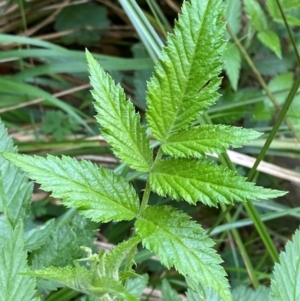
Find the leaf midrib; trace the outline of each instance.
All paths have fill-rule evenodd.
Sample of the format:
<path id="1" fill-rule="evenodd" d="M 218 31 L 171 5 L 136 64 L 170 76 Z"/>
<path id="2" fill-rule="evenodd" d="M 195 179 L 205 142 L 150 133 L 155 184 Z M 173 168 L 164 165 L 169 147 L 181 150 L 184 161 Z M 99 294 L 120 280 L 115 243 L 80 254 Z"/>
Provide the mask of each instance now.
<path id="1" fill-rule="evenodd" d="M 215 275 L 208 269 L 207 271 L 204 267 L 208 264 L 204 264 L 201 260 L 193 250 L 192 248 L 188 248 L 182 241 L 177 238 L 180 236 L 177 236 L 170 232 L 158 223 L 155 223 L 145 218 L 141 217 L 140 220 L 143 220 L 154 225 L 154 227 L 158 227 L 164 231 L 169 236 L 172 238 L 171 241 L 175 241 L 174 240 L 185 249 L 187 254 L 191 254 L 196 260 L 198 263 L 199 261 L 202 267 L 202 270 L 204 270 L 209 273 L 212 278 L 215 278 Z M 192 265 L 190 264 L 190 266 L 194 266 Z M 219 286 L 219 282 L 217 282 L 218 284 Z M 202 251 L 203 250 L 199 251 L 202 252 Z M 203 253 L 205 253 L 204 250 Z M 218 266 L 217 263 L 216 266 Z M 212 266 L 211 264 L 210 266 Z"/>
<path id="2" fill-rule="evenodd" d="M 200 37 L 200 36 L 202 33 L 203 25 L 205 21 L 206 17 L 206 13 L 208 5 L 207 5 L 203 14 L 204 17 L 203 17 L 197 38 L 197 42 L 195 44 L 193 55 L 191 56 L 191 60 L 189 60 L 189 67 L 186 78 L 187 79 L 185 83 L 184 84 L 184 88 L 182 91 L 181 96 L 173 121 L 170 126 L 168 131 L 165 136 L 165 138 L 162 142 L 162 144 L 165 144 L 172 133 L 172 128 L 173 128 L 176 121 L 177 121 L 177 117 L 178 115 L 183 102 L 184 97 L 185 97 L 188 84 L 190 77 L 191 71 L 193 67 L 193 63 L 195 59 L 195 55 L 196 51 L 194 50 L 198 49 L 197 45 L 198 45 Z M 191 39 L 192 39 L 191 35 L 190 38 Z"/>
<path id="3" fill-rule="evenodd" d="M 128 100 L 127 100 L 125 95 L 120 86 L 116 85 L 112 82 L 112 79 L 109 79 L 110 83 L 109 82 L 109 87 L 103 84 L 103 81 L 97 81 L 102 84 L 102 91 L 104 91 L 107 99 L 109 99 L 111 104 L 112 104 L 111 107 L 114 111 L 115 115 L 119 117 L 119 120 L 116 120 L 122 125 L 123 131 L 123 132 L 127 133 L 127 137 L 129 137 L 131 141 L 130 145 L 134 145 L 136 146 L 136 140 L 132 137 L 133 131 L 128 131 L 127 128 L 124 123 L 123 120 L 122 116 L 120 116 L 116 109 L 114 105 L 116 103 L 111 99 L 111 95 L 110 91 L 111 85 L 115 86 L 113 88 L 118 89 L 121 94 L 121 98 L 123 99 L 119 99 L 119 100 L 121 107 L 123 107 L 122 102 L 123 101 L 125 106 L 126 106 L 126 102 L 130 101 Z M 130 112 L 125 108 L 125 111 L 127 116 L 126 117 L 130 119 L 130 122 L 136 123 L 140 125 L 140 129 L 137 129 L 137 137 L 138 142 L 144 147 L 144 143 L 142 143 L 140 135 L 138 135 L 140 132 L 143 136 L 142 128 L 139 122 L 136 120 L 138 116 L 133 112 L 134 114 L 133 118 L 131 118 L 131 112 Z M 129 148 L 131 149 L 135 152 L 138 152 L 141 158 L 143 159 L 144 167 L 146 167 L 147 166 L 150 170 L 150 164 L 149 166 L 148 162 L 140 148 L 135 146 L 135 149 Z M 98 104 L 100 108 L 101 106 L 102 111 L 104 111 L 104 109 L 99 102 Z M 103 70 L 101 70 L 103 76 Z M 131 110 L 132 106 L 130 106 Z"/>
<path id="4" fill-rule="evenodd" d="M 110 199 L 106 196 L 94 190 L 93 190 L 89 185 L 88 190 L 92 192 L 91 194 L 93 195 L 93 194 L 99 197 L 100 196 L 104 199 L 108 201 L 109 203 L 113 203 L 120 207 L 125 209 L 131 213 L 132 214 L 136 215 L 136 213 L 131 210 L 123 205 L 119 203 L 118 203 L 112 199 Z M 55 176 L 55 178 L 60 178 L 71 182 L 77 184 L 77 186 L 84 187 L 82 188 L 87 189 L 87 187 L 83 185 L 83 184 L 66 177 L 49 172 L 49 174 L 51 174 Z M 45 170 L 39 167 L 34 166 L 36 167 L 34 168 L 38 170 L 38 172 L 44 172 Z M 38 181 L 42 186 L 43 184 L 44 183 L 40 183 L 38 177 L 36 179 L 37 183 Z M 54 193 L 52 189 L 52 195 L 55 196 L 55 191 Z M 58 185 L 60 187 L 64 185 Z M 58 197 L 60 198 L 59 195 Z"/>

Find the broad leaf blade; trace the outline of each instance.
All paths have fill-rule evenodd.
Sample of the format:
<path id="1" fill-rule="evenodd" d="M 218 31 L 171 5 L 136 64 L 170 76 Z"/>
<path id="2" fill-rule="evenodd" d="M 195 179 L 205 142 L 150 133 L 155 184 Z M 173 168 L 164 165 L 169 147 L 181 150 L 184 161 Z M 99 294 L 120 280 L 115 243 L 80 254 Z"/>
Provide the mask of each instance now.
<path id="1" fill-rule="evenodd" d="M 273 276 L 274 277 L 271 281 L 271 292 L 269 300 L 272 301 L 284 300 L 287 301 L 296 301 L 300 300 L 300 236 L 300 230 L 297 230 L 293 236 L 293 240 L 288 242 L 286 245 L 285 252 L 281 252 L 279 259 L 280 263 L 275 263 L 274 271 Z"/>
<path id="2" fill-rule="evenodd" d="M 154 166 L 149 177 L 151 189 L 162 196 L 168 195 L 177 200 L 184 199 L 188 202 L 194 204 L 199 201 L 210 206 L 216 206 L 218 202 L 227 204 L 231 204 L 235 201 L 241 201 L 263 199 L 274 198 L 285 194 L 285 192 L 267 189 L 255 185 L 254 183 L 245 181 L 246 179 L 227 169 L 221 166 L 217 166 L 204 161 L 191 160 L 187 159 L 167 159 L 157 162 Z"/>
<path id="3" fill-rule="evenodd" d="M 169 35 L 167 41 L 167 46 L 163 49 L 161 58 L 156 67 L 152 78 L 148 85 L 148 91 L 147 100 L 149 109 L 147 113 L 147 119 L 151 130 L 155 138 L 161 141 L 166 140 L 170 134 L 188 127 L 197 117 L 202 111 L 206 109 L 217 100 L 218 96 L 217 90 L 221 80 L 217 77 L 222 69 L 222 65 L 221 56 L 226 44 L 223 39 L 224 33 L 224 25 L 222 21 L 224 10 L 220 0 L 193 0 L 189 2 L 184 2 L 182 9 L 182 14 L 175 26 L 174 33 Z"/>
<path id="4" fill-rule="evenodd" d="M 24 250 L 23 229 L 20 225 L 17 225 L 11 236 L 1 241 L 0 244 L 0 300 L 7 301 L 14 301 L 18 300 L 27 301 L 31 301 L 35 293 L 36 282 L 34 278 L 28 276 L 20 275 L 20 273 L 24 272 L 29 269 L 27 262 L 27 255 Z"/>
<path id="5" fill-rule="evenodd" d="M 135 191 L 124 178 L 117 176 L 112 172 L 97 166 L 88 161 L 84 161 L 79 162 L 75 159 L 63 155 L 62 159 L 49 155 L 45 158 L 36 156 L 35 157 L 6 153 L 3 156 L 29 174 L 30 177 L 40 183 L 45 191 L 52 191 L 52 197 L 61 198 L 66 206 L 75 208 L 86 217 L 90 218 L 95 221 L 107 222 L 113 220 L 131 220 L 136 216 L 139 206 L 139 200 Z"/>
<path id="6" fill-rule="evenodd" d="M 165 144 L 162 145 L 163 151 L 168 154 L 178 157 L 194 157 L 201 158 L 207 153 L 216 153 L 218 154 L 226 151 L 229 146 L 235 147 L 239 147 L 253 139 L 258 138 L 261 134 L 255 131 L 241 128 L 221 125 L 203 125 L 184 130 L 178 133 L 171 134 Z"/>
<path id="7" fill-rule="evenodd" d="M 20 220 L 24 221 L 28 217 L 33 187 L 32 183 L 29 183 L 26 175 L 18 168 L 0 156 L 0 212 L 5 213 L 0 217 L 2 225 L 0 237 L 5 235 L 7 227 L 11 227 L 13 229 Z M 12 139 L 8 135 L 6 130 L 0 118 L 0 152 L 17 152 L 17 148 L 13 144 Z"/>
<path id="8" fill-rule="evenodd" d="M 136 230 L 138 235 L 142 238 L 142 242 L 145 247 L 154 252 L 163 264 L 169 268 L 173 266 L 182 274 L 185 276 L 189 275 L 194 281 L 203 283 L 208 287 L 212 288 L 226 301 L 231 300 L 231 295 L 228 286 L 228 282 L 225 276 L 226 274 L 220 264 L 222 261 L 213 248 L 213 241 L 205 235 L 204 230 L 194 222 L 190 220 L 189 216 L 169 206 L 153 206 L 146 209 L 136 223 Z"/>
<path id="9" fill-rule="evenodd" d="M 99 65 L 89 52 L 86 52 L 90 73 L 90 78 L 93 89 L 92 94 L 95 100 L 95 108 L 97 112 L 97 120 L 103 128 L 101 132 L 106 140 L 113 148 L 114 153 L 128 165 L 136 170 L 145 172 L 149 171 L 153 159 L 148 138 L 145 131 L 142 127 L 140 121 L 140 116 L 135 113 L 135 109 L 132 103 L 127 100 L 123 90 L 120 85 L 115 85 L 113 80 Z"/>

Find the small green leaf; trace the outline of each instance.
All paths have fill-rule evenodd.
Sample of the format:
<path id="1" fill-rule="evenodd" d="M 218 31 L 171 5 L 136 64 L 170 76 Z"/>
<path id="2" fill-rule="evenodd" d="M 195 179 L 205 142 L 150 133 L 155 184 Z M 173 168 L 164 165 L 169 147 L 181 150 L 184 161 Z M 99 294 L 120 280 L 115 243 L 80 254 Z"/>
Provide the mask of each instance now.
<path id="1" fill-rule="evenodd" d="M 229 79 L 232 87 L 235 91 L 237 90 L 238 86 L 239 75 L 241 67 L 241 56 L 240 52 L 237 47 L 233 44 L 229 42 L 223 54 L 224 66 L 224 68 Z"/>
<path id="2" fill-rule="evenodd" d="M 145 172 L 149 171 L 153 160 L 149 142 L 145 131 L 140 123 L 140 115 L 135 113 L 135 109 L 132 103 L 127 100 L 123 90 L 120 85 L 115 85 L 113 80 L 99 65 L 87 50 L 86 54 L 91 75 L 90 78 L 93 89 L 92 94 L 95 100 L 95 108 L 97 112 L 97 121 L 103 126 L 101 133 L 106 140 L 113 148 L 115 155 L 124 161 L 129 166 L 139 171 Z"/>
<path id="3" fill-rule="evenodd" d="M 146 287 L 149 280 L 149 276 L 146 274 L 137 277 L 129 279 L 127 283 L 126 288 L 132 295 L 138 298 L 140 298 L 143 292 L 143 291 Z"/>
<path id="4" fill-rule="evenodd" d="M 252 289 L 244 286 L 240 286 L 236 288 L 235 288 L 232 293 L 234 301 L 264 301 L 268 300 L 269 292 L 270 294 L 270 290 L 269 288 L 264 286 L 259 286 L 256 291 Z"/>
<path id="5" fill-rule="evenodd" d="M 174 290 L 166 279 L 163 279 L 162 282 L 162 289 L 161 287 L 162 293 L 162 300 L 165 301 L 182 301 L 182 300 L 178 295 L 178 293 Z"/>
<path id="6" fill-rule="evenodd" d="M 16 227 L 11 236 L 6 239 L 0 241 L 0 281 L 1 285 L 0 294 L 0 300 L 7 301 L 15 301 L 19 300 L 26 301 L 31 301 L 35 293 L 36 280 L 32 277 L 19 274 L 29 269 L 27 262 L 27 254 L 24 250 L 23 228 L 19 223 Z"/>
<path id="7" fill-rule="evenodd" d="M 280 41 L 278 36 L 274 31 L 268 30 L 263 31 L 258 33 L 258 38 L 263 44 L 274 52 L 277 56 L 277 57 L 281 59 L 282 58 L 281 51 Z"/>
<path id="8" fill-rule="evenodd" d="M 62 141 L 65 137 L 69 135 L 78 128 L 79 124 L 77 120 L 72 116 L 68 115 L 62 111 L 48 110 L 47 110 L 45 114 L 41 128 L 44 133 L 52 135 L 57 141 Z"/>
<path id="9" fill-rule="evenodd" d="M 287 192 L 267 189 L 257 186 L 251 182 L 246 182 L 246 179 L 236 174 L 236 173 L 221 166 L 217 166 L 204 161 L 191 160 L 187 159 L 166 159 L 160 161 L 155 164 L 150 174 L 150 183 L 152 190 L 162 196 L 168 195 L 177 200 L 184 199 L 188 202 L 194 204 L 199 201 L 210 206 L 216 206 L 218 202 L 226 204 L 231 204 L 235 201 L 241 201 L 263 199 L 273 198 L 284 195 Z"/>
<path id="10" fill-rule="evenodd" d="M 300 230 L 298 229 L 295 233 L 292 240 L 286 243 L 285 252 L 281 252 L 279 259 L 280 263 L 275 263 L 273 275 L 273 279 L 271 281 L 271 292 L 270 296 L 269 301 L 277 301 L 281 300 L 290 301 L 300 301 L 300 236 Z"/>
<path id="11" fill-rule="evenodd" d="M 267 19 L 265 14 L 261 6 L 257 0 L 244 0 L 245 8 L 248 19 L 250 20 L 252 25 L 256 30 L 260 32 L 266 30 L 268 27 Z"/>
<path id="12" fill-rule="evenodd" d="M 207 153 L 216 153 L 218 154 L 226 151 L 229 146 L 235 147 L 239 147 L 243 144 L 259 137 L 261 134 L 255 131 L 241 128 L 221 125 L 200 125 L 177 133 L 171 134 L 165 144 L 162 145 L 163 151 L 170 155 L 178 157 L 194 157 L 201 158 Z"/>
<path id="13" fill-rule="evenodd" d="M 24 156 L 10 153 L 6 153 L 2 155 L 31 176 L 30 177 L 40 183 L 45 191 L 52 191 L 52 197 L 61 198 L 66 206 L 75 208 L 86 217 L 90 218 L 95 221 L 107 222 L 113 220 L 130 220 L 134 218 L 138 212 L 139 204 L 139 199 L 134 189 L 124 178 L 117 176 L 112 172 L 97 166 L 88 161 L 84 161 L 79 162 L 75 159 L 63 155 L 62 159 L 49 155 L 45 158 L 36 156 Z"/>
<path id="14" fill-rule="evenodd" d="M 106 274 L 107 275 L 111 278 L 118 280 L 119 276 L 119 269 L 123 261 L 126 257 L 128 253 L 135 250 L 137 245 L 140 241 L 140 237 L 132 237 L 113 248 L 108 254 L 106 254 L 105 266 Z"/>
<path id="15" fill-rule="evenodd" d="M 168 268 L 174 266 L 181 274 L 185 276 L 189 275 L 194 281 L 203 283 L 208 287 L 212 288 L 226 301 L 232 301 L 225 272 L 220 264 L 222 260 L 212 247 L 214 243 L 210 238 L 205 235 L 205 231 L 197 224 L 189 219 L 191 218 L 184 213 L 170 206 L 153 206 L 147 208 L 136 222 L 136 232 L 142 239 L 143 245 L 148 249 L 154 252 L 163 264 Z"/>
<path id="16" fill-rule="evenodd" d="M 196 120 L 197 116 L 215 102 L 219 96 L 217 92 L 220 84 L 220 79 L 218 76 L 222 69 L 222 62 L 221 57 L 226 44 L 224 38 L 225 27 L 222 20 L 224 13 L 224 8 L 221 0 L 192 0 L 189 2 L 184 2 L 182 9 L 182 13 L 175 25 L 174 34 L 168 35 L 167 42 L 167 46 L 162 51 L 161 58 L 157 64 L 153 76 L 148 85 L 148 89 L 147 100 L 149 109 L 147 112 L 147 118 L 149 125 L 154 137 L 158 140 L 162 142 L 166 140 L 170 134 L 189 127 L 192 122 Z"/>

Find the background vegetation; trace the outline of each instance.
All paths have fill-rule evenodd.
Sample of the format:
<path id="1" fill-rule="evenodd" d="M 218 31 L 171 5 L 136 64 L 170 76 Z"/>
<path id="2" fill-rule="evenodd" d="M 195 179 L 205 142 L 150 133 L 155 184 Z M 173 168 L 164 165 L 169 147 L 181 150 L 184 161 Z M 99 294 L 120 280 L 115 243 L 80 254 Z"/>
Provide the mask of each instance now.
<path id="1" fill-rule="evenodd" d="M 120 82 L 141 114 L 146 110 L 145 96 L 146 82 L 150 77 L 154 63 L 158 57 L 168 31 L 172 31 L 173 24 L 181 5 L 181 1 L 170 0 L 154 1 L 138 1 L 138 5 L 130 5 L 130 1 L 47 1 L 39 0 L 27 1 L 18 0 L 0 2 L 0 96 L 0 115 L 21 153 L 67 155 L 82 159 L 88 159 L 129 176 L 138 191 L 144 188 L 144 179 L 140 174 L 131 172 L 118 162 L 102 138 L 95 120 L 84 50 L 86 46 L 116 81 Z M 268 285 L 274 261 L 278 261 L 278 253 L 299 226 L 300 210 L 300 98 L 299 93 L 300 3 L 293 1 L 228 0 L 226 13 L 228 46 L 224 56 L 225 64 L 220 101 L 209 110 L 205 118 L 214 123 L 242 126 L 265 133 L 262 137 L 253 141 L 244 147 L 228 153 L 230 160 L 237 165 L 240 173 L 262 186 L 289 191 L 288 195 L 276 201 L 256 202 L 245 207 L 239 204 L 226 208 L 215 209 L 199 204 L 191 206 L 181 201 L 175 205 L 199 221 L 217 243 L 216 248 L 225 261 L 224 265 L 232 285 L 251 285 L 255 288 L 261 283 Z M 150 300 L 160 300 L 163 292 L 170 292 L 170 287 L 162 279 L 167 279 L 177 293 L 185 292 L 185 281 L 174 271 L 166 271 L 150 253 L 141 251 L 138 258 L 140 273 L 150 273 L 149 289 L 144 292 Z M 36 186 L 32 204 L 32 229 L 38 225 L 50 225 L 53 217 L 62 218 L 70 214 L 59 200 L 51 198 Z M 96 248 L 108 248 L 128 237 L 132 226 L 130 222 L 102 224 L 98 227 Z M 76 291 L 62 289 L 48 296 L 48 300 L 80 300 Z M 166 204 L 171 200 L 153 195 L 152 201 Z M 85 226 L 74 220 L 74 228 L 78 225 Z M 85 228 L 93 231 L 95 224 Z M 266 238 L 266 230 L 272 239 Z M 257 158 L 256 165 L 249 171 Z M 258 167 L 259 160 L 263 160 Z"/>

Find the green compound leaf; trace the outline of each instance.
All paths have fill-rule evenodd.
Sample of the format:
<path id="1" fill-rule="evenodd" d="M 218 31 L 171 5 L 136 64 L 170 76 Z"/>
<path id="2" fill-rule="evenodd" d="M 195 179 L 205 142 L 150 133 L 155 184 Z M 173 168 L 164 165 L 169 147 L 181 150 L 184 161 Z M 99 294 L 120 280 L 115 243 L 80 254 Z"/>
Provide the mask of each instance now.
<path id="1" fill-rule="evenodd" d="M 111 145 L 116 156 L 125 162 L 130 167 L 139 171 L 148 172 L 153 160 L 149 142 L 145 131 L 140 123 L 140 115 L 135 113 L 135 109 L 132 103 L 127 100 L 123 90 L 120 85 L 116 85 L 113 80 L 99 65 L 87 50 L 86 54 L 91 75 L 90 78 L 93 89 L 92 94 L 95 101 L 95 108 L 97 112 L 97 121 L 101 124 L 102 128 L 101 132 L 106 141 Z"/>
<path id="2" fill-rule="evenodd" d="M 167 39 L 167 46 L 163 49 L 160 61 L 157 64 L 153 76 L 148 85 L 148 91 L 147 100 L 149 108 L 147 115 L 149 126 L 155 138 L 161 141 L 165 141 L 171 133 L 174 133 L 190 126 L 200 113 L 205 110 L 217 100 L 218 96 L 217 89 L 219 88 L 220 80 L 218 76 L 221 71 L 223 66 L 221 58 L 226 45 L 223 39 L 224 35 L 224 24 L 222 20 L 224 13 L 223 5 L 220 0 L 194 0 L 183 3 L 182 14 L 175 26 L 174 34 L 170 34 Z"/>
<path id="3" fill-rule="evenodd" d="M 184 159 L 167 159 L 159 161 L 155 164 L 151 171 L 149 179 L 152 190 L 162 196 L 168 195 L 177 200 L 184 199 L 188 202 L 194 204 L 199 201 L 210 206 L 216 206 L 218 202 L 226 204 L 231 204 L 235 201 L 241 201 L 263 199 L 274 198 L 285 194 L 285 192 L 267 189 L 257 186 L 251 182 L 246 182 L 246 179 L 227 169 L 221 166 L 217 166 L 204 161 Z"/>
<path id="4" fill-rule="evenodd" d="M 201 158 L 207 153 L 216 153 L 218 154 L 226 151 L 229 146 L 235 147 L 239 147 L 246 142 L 259 137 L 261 134 L 255 131 L 241 128 L 221 125 L 202 125 L 175 133 L 170 135 L 165 144 L 161 145 L 164 152 L 170 155 L 178 157 L 194 157 Z"/>
<path id="5" fill-rule="evenodd" d="M 288 301 L 296 301 L 300 300 L 300 235 L 300 230 L 298 229 L 293 236 L 293 240 L 288 242 L 286 245 L 285 252 L 281 252 L 279 259 L 280 263 L 275 263 L 273 275 L 274 278 L 271 281 L 271 292 L 270 296 L 269 301 L 279 301 L 283 300 Z"/>
<path id="6" fill-rule="evenodd" d="M 75 159 L 63 155 L 62 159 L 49 155 L 45 158 L 36 156 L 24 156 L 6 152 L 3 156 L 24 171 L 28 173 L 30 177 L 40 183 L 45 191 L 52 191 L 52 197 L 61 198 L 67 207 L 74 207 L 83 215 L 96 221 L 108 222 L 112 220 L 118 221 L 123 220 L 130 220 L 134 218 L 138 212 L 139 206 L 139 199 L 133 187 L 123 178 L 88 161 L 84 161 L 79 162 Z"/>
<path id="7" fill-rule="evenodd" d="M 19 223 L 16 227 L 11 236 L 5 239 L 0 241 L 0 287 L 1 285 L 0 294 L 0 300 L 7 301 L 17 301 L 15 300 L 29 301 L 33 300 L 33 297 L 35 293 L 36 280 L 32 277 L 21 275 L 19 274 L 29 269 L 27 262 L 27 253 L 24 251 L 23 228 Z"/>
<path id="8" fill-rule="evenodd" d="M 222 260 L 212 247 L 214 243 L 210 238 L 206 236 L 203 229 L 193 221 L 190 221 L 190 217 L 184 213 L 170 206 L 153 206 L 147 208 L 138 219 L 136 222 L 136 232 L 142 239 L 143 245 L 148 249 L 154 252 L 163 264 L 169 268 L 173 266 L 178 270 L 178 272 L 185 276 L 189 275 L 194 281 L 203 283 L 208 287 L 212 288 L 226 301 L 232 300 L 230 292 L 228 288 L 228 283 L 224 269 L 220 264 Z"/>

